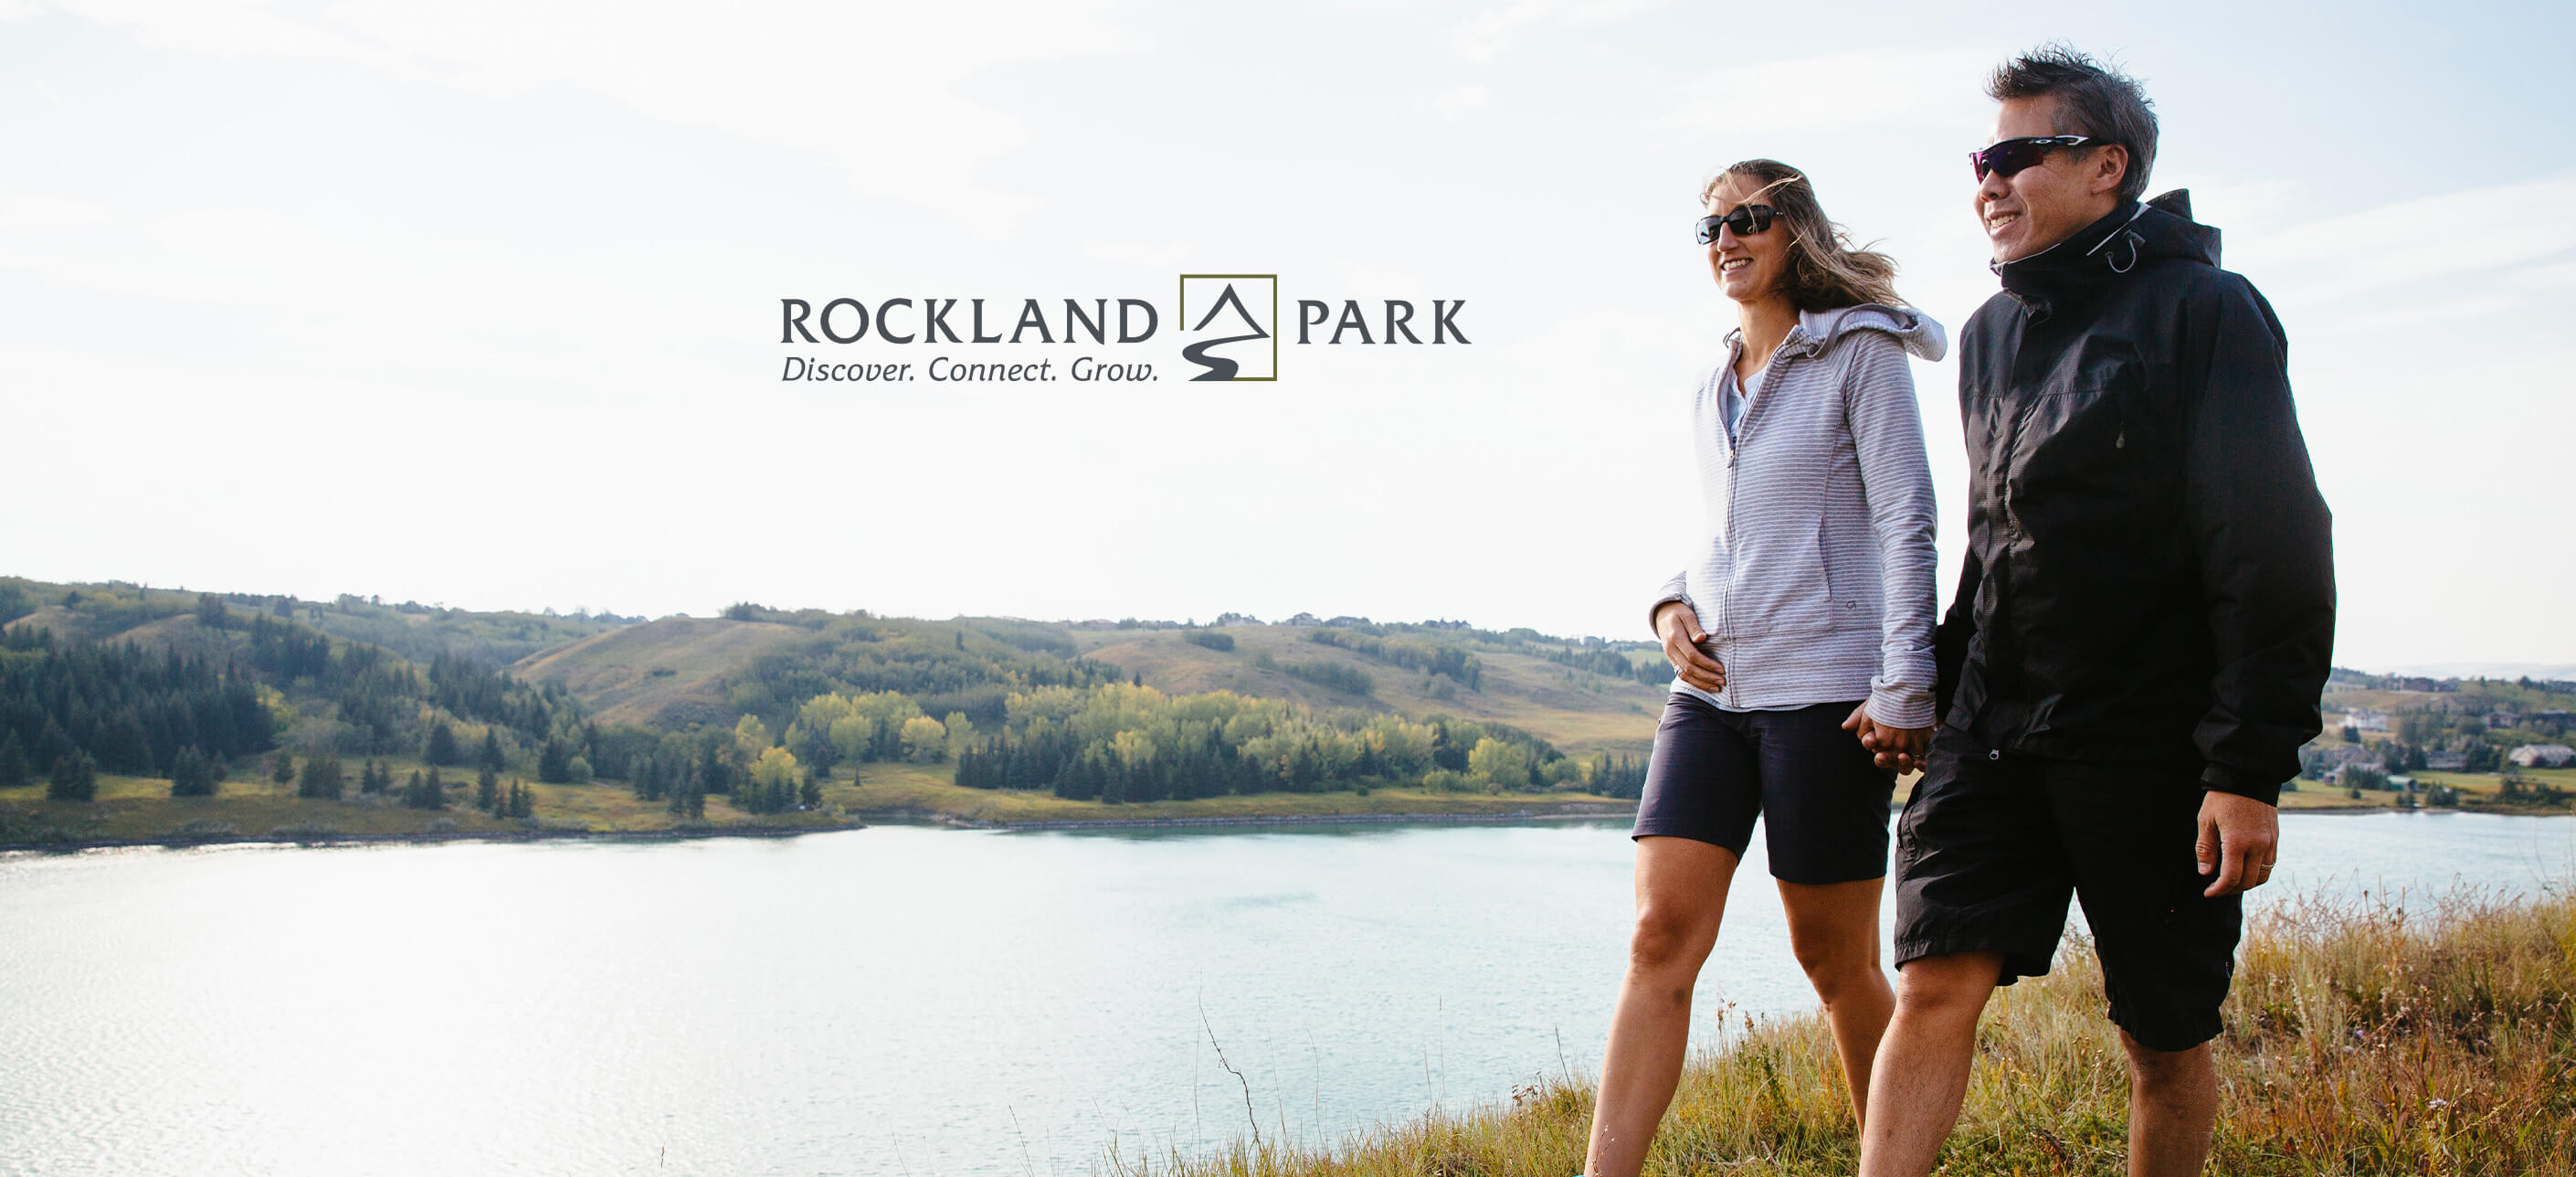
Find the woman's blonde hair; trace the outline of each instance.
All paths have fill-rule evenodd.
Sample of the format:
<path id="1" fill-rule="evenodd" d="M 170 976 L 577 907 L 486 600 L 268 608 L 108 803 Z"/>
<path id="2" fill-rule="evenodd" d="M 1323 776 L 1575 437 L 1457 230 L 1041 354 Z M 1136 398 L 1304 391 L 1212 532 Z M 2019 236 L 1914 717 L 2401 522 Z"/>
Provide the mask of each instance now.
<path id="1" fill-rule="evenodd" d="M 1854 248 L 1846 231 L 1826 217 L 1808 179 L 1798 170 L 1774 160 L 1757 158 L 1736 163 L 1716 173 L 1702 187 L 1700 201 L 1704 208 L 1721 183 L 1731 176 L 1750 182 L 1756 187 L 1740 204 L 1767 204 L 1792 233 L 1783 290 L 1800 311 L 1818 311 L 1865 303 L 1904 305 L 1892 285 L 1898 267 L 1892 258 L 1876 251 Z"/>

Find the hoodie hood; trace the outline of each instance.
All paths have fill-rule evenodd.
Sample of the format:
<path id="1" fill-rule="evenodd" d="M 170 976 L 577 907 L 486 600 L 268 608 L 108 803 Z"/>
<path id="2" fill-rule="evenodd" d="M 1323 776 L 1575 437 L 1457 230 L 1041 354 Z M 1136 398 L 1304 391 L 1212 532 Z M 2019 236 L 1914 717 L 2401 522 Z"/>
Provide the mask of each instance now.
<path id="1" fill-rule="evenodd" d="M 1821 311 L 1801 311 L 1798 322 L 1783 346 L 1801 346 L 1808 355 L 1820 354 L 1849 332 L 1878 331 L 1893 337 L 1910 353 L 1925 360 L 1938 362 L 1946 353 L 1948 342 L 1943 325 L 1918 309 L 1867 303 Z"/>
<path id="2" fill-rule="evenodd" d="M 2220 230 L 2192 221 L 2188 191 L 2176 189 L 2144 203 L 2124 201 L 2109 214 L 2051 248 L 2015 261 L 1992 266 L 2007 293 L 2043 316 L 2054 303 L 2077 300 L 2093 295 L 2142 265 L 2155 261 L 2177 260 L 2217 267 L 2220 255 Z"/>

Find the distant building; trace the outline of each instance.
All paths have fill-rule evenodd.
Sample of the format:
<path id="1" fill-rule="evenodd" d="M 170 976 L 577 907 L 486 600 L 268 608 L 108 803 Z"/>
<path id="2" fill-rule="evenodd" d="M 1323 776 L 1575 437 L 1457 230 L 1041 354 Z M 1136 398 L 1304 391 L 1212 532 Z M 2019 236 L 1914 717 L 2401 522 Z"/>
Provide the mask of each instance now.
<path id="1" fill-rule="evenodd" d="M 2362 744 L 2334 744 L 2325 746 L 2321 751 L 2319 758 L 2322 764 L 2328 769 L 2340 767 L 2347 764 L 2364 763 L 2384 768 L 2381 755 Z"/>
<path id="2" fill-rule="evenodd" d="M 2467 757 L 2465 752 L 2445 750 L 2428 750 L 2425 754 L 2425 769 L 2429 771 L 2464 771 Z"/>
<path id="3" fill-rule="evenodd" d="M 2489 712 L 2484 721 L 2490 729 L 2507 729 L 2521 726 L 2524 717 L 2520 713 L 2509 710 L 2498 710 Z"/>
<path id="4" fill-rule="evenodd" d="M 2562 768 L 2576 762 L 2576 748 L 2558 744 L 2542 745 L 2522 745 L 2511 750 L 2507 755 L 2514 764 L 2528 768 Z"/>
<path id="5" fill-rule="evenodd" d="M 2383 711 L 2372 709 L 2356 709 L 2346 713 L 2344 725 L 2364 731 L 2385 732 L 2389 730 L 2389 716 Z"/>

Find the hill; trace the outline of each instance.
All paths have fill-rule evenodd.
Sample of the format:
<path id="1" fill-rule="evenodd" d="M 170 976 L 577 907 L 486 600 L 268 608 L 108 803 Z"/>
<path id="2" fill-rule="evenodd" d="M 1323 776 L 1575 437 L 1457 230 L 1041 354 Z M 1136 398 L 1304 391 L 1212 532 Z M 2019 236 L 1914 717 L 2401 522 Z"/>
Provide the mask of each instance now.
<path id="1" fill-rule="evenodd" d="M 730 725 L 737 714 L 726 706 L 728 675 L 741 672 L 763 656 L 779 653 L 814 635 L 809 631 L 785 624 L 673 616 L 593 635 L 531 654 L 513 663 L 510 671 L 529 680 L 561 685 L 604 721 L 679 729 L 706 723 Z"/>

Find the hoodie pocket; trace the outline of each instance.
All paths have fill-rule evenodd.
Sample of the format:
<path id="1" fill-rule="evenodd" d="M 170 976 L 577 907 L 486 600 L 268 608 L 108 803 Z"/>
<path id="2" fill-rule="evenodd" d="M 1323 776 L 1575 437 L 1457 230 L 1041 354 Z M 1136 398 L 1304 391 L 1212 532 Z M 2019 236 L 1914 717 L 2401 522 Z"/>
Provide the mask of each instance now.
<path id="1" fill-rule="evenodd" d="M 1727 614 L 1728 625 L 1733 634 L 1743 636 L 1814 632 L 1832 628 L 1834 617 L 1832 591 L 1823 544 L 1823 521 L 1820 516 L 1811 521 L 1774 523 L 1750 550 L 1739 551 Z"/>

